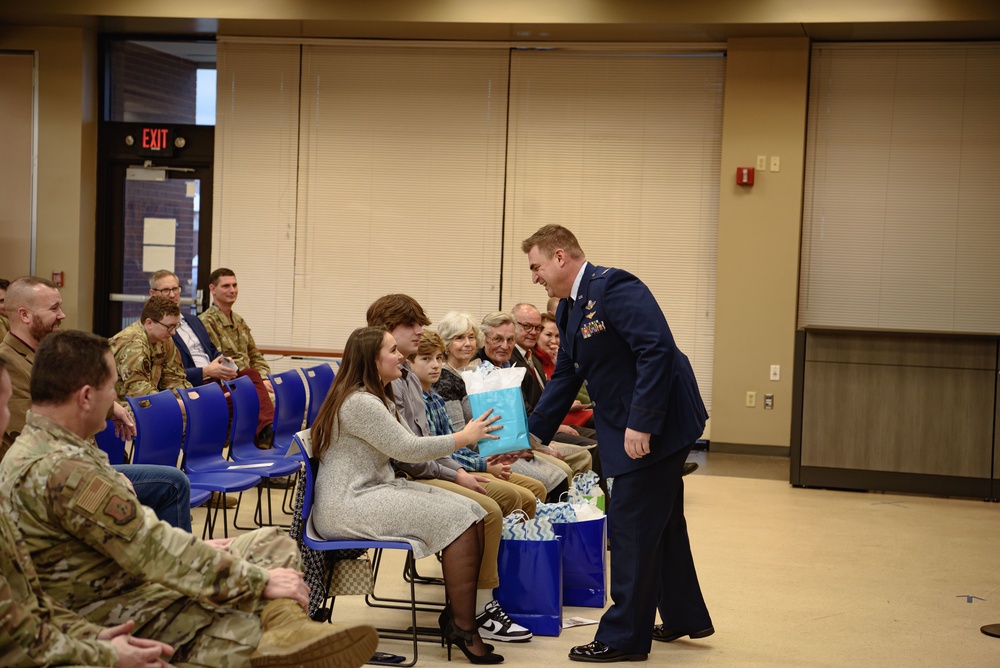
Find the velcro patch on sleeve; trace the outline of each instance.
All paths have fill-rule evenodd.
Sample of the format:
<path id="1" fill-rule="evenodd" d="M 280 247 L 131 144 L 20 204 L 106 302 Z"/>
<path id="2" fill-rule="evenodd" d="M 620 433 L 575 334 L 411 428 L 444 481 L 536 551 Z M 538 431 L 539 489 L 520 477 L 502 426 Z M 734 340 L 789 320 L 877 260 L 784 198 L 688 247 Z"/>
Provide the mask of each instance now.
<path id="1" fill-rule="evenodd" d="M 103 511 L 116 525 L 121 526 L 125 525 L 132 521 L 136 516 L 136 511 L 135 504 L 130 500 L 117 495 L 112 495 L 105 506 Z"/>
<path id="2" fill-rule="evenodd" d="M 98 470 L 91 470 L 83 479 L 67 505 L 67 510 L 74 516 L 87 523 L 78 526 L 82 531 L 91 532 L 102 542 L 107 541 L 105 536 L 113 535 L 130 541 L 144 524 L 143 511 L 135 498 L 124 485 Z M 78 538 L 87 540 L 81 533 Z"/>
<path id="3" fill-rule="evenodd" d="M 99 477 L 94 477 L 86 487 L 78 492 L 75 501 L 75 505 L 88 514 L 94 514 L 101 506 L 112 487 L 107 480 Z"/>

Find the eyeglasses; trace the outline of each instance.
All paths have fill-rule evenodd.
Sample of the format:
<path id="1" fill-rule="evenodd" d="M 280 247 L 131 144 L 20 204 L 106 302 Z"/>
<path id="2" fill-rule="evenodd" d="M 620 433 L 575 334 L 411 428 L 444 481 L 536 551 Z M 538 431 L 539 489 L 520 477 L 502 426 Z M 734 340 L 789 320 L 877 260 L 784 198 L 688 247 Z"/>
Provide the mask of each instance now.
<path id="1" fill-rule="evenodd" d="M 526 332 L 541 332 L 544 326 L 540 323 L 538 324 L 534 324 L 519 322 L 516 324 Z"/>
<path id="2" fill-rule="evenodd" d="M 490 343 L 496 346 L 503 345 L 513 345 L 515 339 L 512 337 L 505 337 L 497 335 L 487 339 Z"/>
<path id="3" fill-rule="evenodd" d="M 167 332 L 171 334 L 175 333 L 177 331 L 179 323 L 172 325 L 168 325 L 160 321 L 153 321 L 164 327 Z"/>
<path id="4" fill-rule="evenodd" d="M 164 288 L 158 289 L 154 289 L 154 291 L 163 295 L 172 294 L 180 294 L 181 289 L 178 285 L 174 287 Z"/>

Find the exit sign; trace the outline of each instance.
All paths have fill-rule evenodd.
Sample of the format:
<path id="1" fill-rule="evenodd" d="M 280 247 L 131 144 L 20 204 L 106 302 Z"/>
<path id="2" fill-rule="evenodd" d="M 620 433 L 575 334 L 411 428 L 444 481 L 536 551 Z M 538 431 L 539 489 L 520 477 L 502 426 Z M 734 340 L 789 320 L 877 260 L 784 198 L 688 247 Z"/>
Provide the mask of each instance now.
<path id="1" fill-rule="evenodd" d="M 173 150 L 173 138 L 169 128 L 159 127 L 143 127 L 140 131 L 137 144 L 137 151 L 138 155 L 147 156 L 164 156 L 168 157 L 172 156 Z"/>

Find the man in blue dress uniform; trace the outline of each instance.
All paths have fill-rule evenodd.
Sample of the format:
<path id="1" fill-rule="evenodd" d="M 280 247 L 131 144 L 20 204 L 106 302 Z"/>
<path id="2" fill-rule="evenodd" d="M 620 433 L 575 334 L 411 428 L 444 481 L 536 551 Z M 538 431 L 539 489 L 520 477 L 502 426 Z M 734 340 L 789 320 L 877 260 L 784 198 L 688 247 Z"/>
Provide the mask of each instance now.
<path id="1" fill-rule="evenodd" d="M 602 618 L 593 643 L 571 648 L 569 659 L 592 662 L 645 661 L 653 639 L 669 642 L 684 636 L 703 638 L 715 632 L 698 583 L 684 518 L 682 472 L 687 455 L 704 430 L 707 414 L 688 358 L 677 348 L 663 313 L 650 291 L 639 279 L 623 270 L 590 265 L 571 230 L 549 224 L 521 243 L 522 251 L 527 254 L 533 281 L 544 286 L 549 296 L 561 298 L 556 314 L 561 340 L 556 369 L 529 421 L 529 431 L 545 443 L 553 436 L 585 379 L 594 405 L 598 445 L 605 476 L 614 479 L 609 502 L 608 521 L 611 550 L 611 596 L 614 602 Z M 658 608 L 662 623 L 653 627 Z"/>

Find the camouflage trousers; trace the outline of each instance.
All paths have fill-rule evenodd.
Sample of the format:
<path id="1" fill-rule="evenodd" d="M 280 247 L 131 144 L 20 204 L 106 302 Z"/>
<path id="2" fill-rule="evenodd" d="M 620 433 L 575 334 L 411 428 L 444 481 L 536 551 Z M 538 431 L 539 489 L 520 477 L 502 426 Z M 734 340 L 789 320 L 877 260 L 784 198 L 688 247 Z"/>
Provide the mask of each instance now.
<path id="1" fill-rule="evenodd" d="M 215 668 L 236 668 L 250 665 L 250 657 L 260 641 L 262 631 L 259 615 L 266 601 L 262 599 L 251 600 L 230 608 L 211 607 L 188 597 L 178 597 L 162 585 L 150 583 L 130 592 L 128 596 L 109 599 L 88 610 L 86 616 L 93 622 L 107 626 L 120 624 L 130 619 L 137 620 L 134 635 L 158 640 L 173 646 L 175 653 L 170 663 L 176 666 L 200 666 Z M 265 528 L 237 536 L 230 545 L 230 553 L 265 569 L 288 568 L 300 569 L 299 552 L 294 542 L 275 528 Z"/>

